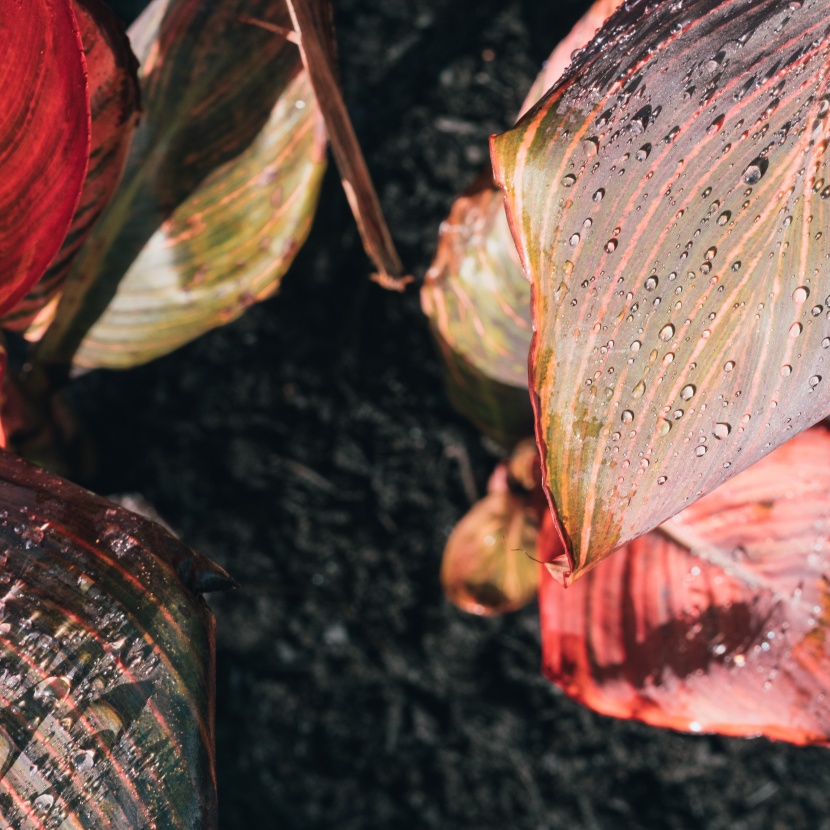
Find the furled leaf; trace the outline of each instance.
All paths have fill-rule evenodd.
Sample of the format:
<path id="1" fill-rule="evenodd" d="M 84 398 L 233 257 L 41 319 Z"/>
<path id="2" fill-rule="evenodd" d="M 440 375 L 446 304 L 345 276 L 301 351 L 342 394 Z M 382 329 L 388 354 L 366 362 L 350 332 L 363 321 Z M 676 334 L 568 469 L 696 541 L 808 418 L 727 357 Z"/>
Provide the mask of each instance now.
<path id="1" fill-rule="evenodd" d="M 88 161 L 90 142 L 90 118 L 84 59 L 75 18 L 69 0 L 30 0 L 23 11 L 20 3 L 0 3 L 0 31 L 7 33 L 0 54 L 0 76 L 3 80 L 0 126 L 0 168 L 3 174 L 0 189 L 0 314 L 12 307 L 43 274 L 65 237 L 80 194 Z"/>
<path id="2" fill-rule="evenodd" d="M 539 582 L 539 565 L 535 557 L 539 522 L 544 509 L 544 502 L 539 487 L 539 459 L 534 442 L 528 440 L 518 445 L 508 464 L 500 464 L 490 478 L 487 496 L 475 504 L 455 528 L 447 543 L 442 560 L 441 579 L 447 597 L 462 610 L 478 615 L 491 615 L 519 609 L 534 598 Z"/>
<path id="3" fill-rule="evenodd" d="M 220 0 L 206 5 L 199 0 L 156 0 L 135 25 L 132 44 L 139 58 L 144 109 L 119 190 L 74 263 L 53 324 L 44 338 L 38 357 L 42 362 L 90 367 L 126 367 L 163 355 L 214 327 L 239 317 L 249 305 L 274 293 L 283 274 L 308 232 L 324 166 L 324 138 L 320 117 L 295 45 L 266 26 L 291 29 L 284 0 Z"/>
<path id="4" fill-rule="evenodd" d="M 0 454 L 0 813 L 7 826 L 27 830 L 59 827 L 206 830 L 216 827 L 216 803 L 213 767 L 213 619 L 199 592 L 228 580 L 224 573 L 185 547 L 161 527 L 4 452 Z"/>
<path id="5" fill-rule="evenodd" d="M 532 418 L 527 389 L 527 356 L 531 333 L 529 314 L 530 287 L 522 272 L 504 213 L 502 193 L 483 178 L 467 193 L 457 199 L 448 218 L 442 223 L 436 256 L 425 278 L 421 293 L 422 306 L 443 356 L 448 391 L 454 407 L 486 434 L 509 447 L 532 431 Z"/>
<path id="6" fill-rule="evenodd" d="M 830 730 L 830 434 L 823 426 L 804 432 L 652 532 L 625 545 L 613 557 L 566 590 L 545 573 L 540 594 L 545 672 L 572 696 L 600 712 L 678 729 L 738 735 L 761 734 L 798 743 L 828 742 Z M 549 519 L 539 546 L 551 557 L 561 551 L 561 543 Z"/>
<path id="7" fill-rule="evenodd" d="M 122 25 L 102 0 L 73 0 L 72 5 L 80 30 L 87 68 L 92 127 L 90 159 L 82 192 L 68 235 L 61 249 L 46 273 L 31 290 L 0 323 L 5 328 L 15 331 L 25 331 L 28 339 L 38 340 L 55 314 L 56 298 L 71 263 L 118 184 L 139 113 L 139 92 L 136 71 L 137 65 Z"/>
<path id="8" fill-rule="evenodd" d="M 627 2 L 579 57 L 575 70 L 510 132 L 493 140 L 493 157 L 522 259 L 533 280 L 535 337 L 532 352 L 532 385 L 546 484 L 567 549 L 566 580 L 578 576 L 616 548 L 641 535 L 830 412 L 830 299 L 825 267 L 830 179 L 827 156 L 830 104 L 827 74 L 830 45 L 827 0 L 785 3 L 774 0 Z"/>

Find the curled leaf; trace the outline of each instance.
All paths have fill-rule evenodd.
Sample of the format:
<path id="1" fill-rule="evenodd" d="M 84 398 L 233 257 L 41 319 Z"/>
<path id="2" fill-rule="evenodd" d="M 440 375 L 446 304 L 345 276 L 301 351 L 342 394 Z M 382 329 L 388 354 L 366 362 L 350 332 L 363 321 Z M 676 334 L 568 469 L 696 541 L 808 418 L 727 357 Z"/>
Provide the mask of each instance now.
<path id="1" fill-rule="evenodd" d="M 32 830 L 55 826 L 94 828 L 216 828 L 216 799 L 213 766 L 213 618 L 198 592 L 195 574 L 217 570 L 158 526 L 4 452 L 0 454 L 0 812 L 10 827 Z"/>
<path id="2" fill-rule="evenodd" d="M 455 528 L 447 543 L 442 560 L 441 579 L 446 595 L 456 606 L 470 613 L 487 616 L 517 610 L 533 599 L 539 584 L 539 566 L 535 558 L 538 529 L 543 505 L 539 488 L 539 460 L 533 441 L 525 441 L 519 445 L 508 463 L 499 466 L 491 478 L 486 497 L 475 504 Z"/>
<path id="3" fill-rule="evenodd" d="M 76 22 L 69 0 L 31 0 L 23 13 L 20 4 L 0 3 L 0 31 L 7 32 L 0 55 L 0 75 L 3 79 L 3 105 L 0 120 L 0 164 L 4 173 L 0 187 L 0 315 L 12 307 L 42 275 L 62 244 L 77 204 L 86 172 L 90 143 L 90 118 L 84 59 Z"/>
<path id="4" fill-rule="evenodd" d="M 140 110 L 137 65 L 122 25 L 102 0 L 73 0 L 72 5 L 80 30 L 87 70 L 92 125 L 90 159 L 79 204 L 76 209 L 69 232 L 58 254 L 42 278 L 2 321 L 2 327 L 15 331 L 25 331 L 27 339 L 39 340 L 54 315 L 58 295 L 73 258 L 84 242 L 119 182 Z"/>
<path id="5" fill-rule="evenodd" d="M 443 356 L 448 391 L 454 407 L 486 434 L 508 446 L 530 433 L 532 422 L 527 390 L 527 355 L 531 333 L 529 314 L 529 286 L 522 273 L 504 213 L 502 193 L 492 187 L 488 178 L 482 179 L 455 202 L 448 218 L 442 223 L 436 256 L 427 274 L 421 292 L 422 306 Z"/>
<path id="6" fill-rule="evenodd" d="M 830 432 L 819 426 L 800 435 L 657 529 L 627 544 L 608 560 L 565 591 L 546 573 L 541 583 L 540 598 L 545 672 L 571 696 L 602 713 L 687 731 L 766 736 L 798 743 L 830 742 L 830 643 Z M 549 558 L 562 551 L 561 542 L 548 518 L 539 544 Z"/>
<path id="7" fill-rule="evenodd" d="M 291 26 L 284 0 L 222 0 L 206 5 L 198 0 L 156 0 L 132 28 L 134 49 L 139 58 L 144 112 L 133 142 L 121 186 L 73 264 L 53 323 L 42 342 L 37 356 L 41 363 L 85 367 L 127 367 L 163 355 L 214 327 L 239 317 L 249 305 L 273 294 L 309 230 L 324 167 L 325 140 L 320 116 L 296 46 L 279 33 Z"/>
<path id="8" fill-rule="evenodd" d="M 522 260 L 534 283 L 532 387 L 547 489 L 570 560 L 562 578 L 574 579 L 610 553 L 658 524 L 830 412 L 830 325 L 825 299 L 830 292 L 825 269 L 830 171 L 827 160 L 830 44 L 826 0 L 784 3 L 773 0 L 695 0 L 683 4 L 668 1 L 625 3 L 579 57 L 573 70 L 515 129 L 493 140 L 493 158 Z"/>

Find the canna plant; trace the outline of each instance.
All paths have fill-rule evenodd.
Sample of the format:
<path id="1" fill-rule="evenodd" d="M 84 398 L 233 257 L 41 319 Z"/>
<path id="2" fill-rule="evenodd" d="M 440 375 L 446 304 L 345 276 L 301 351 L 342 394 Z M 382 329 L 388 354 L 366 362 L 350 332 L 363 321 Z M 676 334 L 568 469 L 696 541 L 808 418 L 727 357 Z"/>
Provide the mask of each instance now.
<path id="1" fill-rule="evenodd" d="M 444 355 L 455 404 L 511 449 L 519 436 L 497 428 L 528 414 L 499 388 L 521 389 L 521 378 L 502 371 L 527 357 L 540 485 L 508 475 L 493 478 L 489 512 L 479 504 L 449 539 L 442 575 L 450 596 L 478 614 L 514 607 L 528 595 L 529 571 L 537 567 L 545 672 L 572 696 L 602 712 L 684 730 L 768 736 L 800 743 L 828 743 L 830 733 L 827 627 L 830 505 L 827 365 L 830 343 L 826 226 L 830 47 L 826 0 L 659 0 L 623 3 L 557 82 L 508 133 L 492 138 L 493 165 L 524 276 L 495 240 L 501 217 L 494 207 L 490 225 L 467 214 L 443 229 L 442 248 L 424 288 L 423 302 Z M 457 240 L 455 260 L 448 256 L 447 238 Z M 528 451 L 521 444 L 509 467 Z"/>
<path id="2" fill-rule="evenodd" d="M 375 258 L 380 282 L 397 289 L 406 283 L 336 86 L 328 4 L 303 0 L 153 0 L 127 35 L 102 0 L 31 0 L 24 15 L 16 3 L 0 6 L 0 31 L 8 33 L 0 57 L 5 115 L 0 121 L 0 326 L 13 346 L 14 362 L 2 347 L 2 445 L 63 470 L 72 470 L 65 416 L 56 396 L 69 375 L 94 368 L 127 368 L 167 353 L 272 295 L 309 231 L 324 168 L 328 132 L 368 253 Z M 157 525 L 0 449 L 0 813 L 4 825 L 24 830 L 56 827 L 215 828 L 216 792 L 213 759 L 214 622 L 202 594 L 234 587 L 230 576 Z"/>

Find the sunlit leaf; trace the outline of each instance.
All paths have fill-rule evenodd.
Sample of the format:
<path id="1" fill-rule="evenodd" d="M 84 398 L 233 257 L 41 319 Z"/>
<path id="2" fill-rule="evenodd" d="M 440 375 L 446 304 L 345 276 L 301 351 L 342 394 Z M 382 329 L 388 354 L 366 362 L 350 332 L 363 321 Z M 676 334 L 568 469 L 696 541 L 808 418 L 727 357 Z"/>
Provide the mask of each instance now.
<path id="1" fill-rule="evenodd" d="M 0 813 L 6 825 L 24 830 L 42 830 L 50 827 L 97 828 L 216 828 L 216 799 L 213 766 L 213 618 L 199 592 L 227 582 L 227 575 L 185 547 L 161 527 L 3 452 L 0 456 Z"/>
<path id="2" fill-rule="evenodd" d="M 46 273 L 23 300 L 1 321 L 2 327 L 17 331 L 26 331 L 27 339 L 38 340 L 54 315 L 57 302 L 51 302 L 61 288 L 72 259 L 80 248 L 118 184 L 139 113 L 139 94 L 135 60 L 122 25 L 102 0 L 73 0 L 72 5 L 80 30 L 87 65 L 92 127 L 90 159 L 81 197 L 68 234 L 60 251 Z"/>
<path id="3" fill-rule="evenodd" d="M 506 220 L 501 191 L 494 189 L 488 179 L 482 179 L 466 194 L 457 199 L 448 218 L 442 223 L 436 256 L 426 276 L 421 293 L 422 304 L 443 357 L 448 391 L 453 405 L 487 435 L 509 446 L 532 431 L 532 417 L 527 389 L 527 355 L 531 336 L 529 285 L 522 272 Z"/>
<path id="4" fill-rule="evenodd" d="M 803 433 L 652 532 L 624 546 L 607 561 L 566 590 L 545 573 L 540 594 L 545 672 L 572 696 L 600 712 L 678 729 L 738 735 L 761 734 L 798 743 L 828 742 L 830 734 L 830 435 L 822 426 Z M 562 549 L 549 518 L 540 546 L 550 557 Z"/>
<path id="5" fill-rule="evenodd" d="M 543 449 L 545 480 L 571 560 L 562 577 L 573 579 L 616 548 L 652 528 L 830 412 L 830 329 L 826 267 L 830 170 L 827 166 L 830 38 L 827 0 L 784 3 L 773 0 L 695 0 L 626 3 L 579 58 L 574 72 L 512 131 L 493 140 L 494 159 L 520 252 L 535 287 L 531 386 L 537 400 L 537 436 Z"/>
<path id="6" fill-rule="evenodd" d="M 0 122 L 0 168 L 3 174 L 0 189 L 0 314 L 14 305 L 43 274 L 65 237 L 80 194 L 89 155 L 90 116 L 83 55 L 75 18 L 68 0 L 30 0 L 23 9 L 19 3 L 0 3 L 0 31 L 6 33 L 0 53 L 0 76 L 3 80 Z"/>
<path id="7" fill-rule="evenodd" d="M 491 477 L 487 496 L 475 504 L 455 528 L 447 543 L 442 560 L 441 579 L 447 597 L 462 610 L 479 615 L 493 615 L 521 608 L 534 598 L 539 582 L 540 567 L 535 558 L 539 524 L 544 505 L 538 485 L 539 479 L 539 460 L 535 444 L 528 440 L 517 447 L 508 463 L 499 465 Z"/>
<path id="8" fill-rule="evenodd" d="M 207 5 L 199 0 L 155 0 L 133 28 L 133 46 L 139 58 L 144 109 L 119 190 L 74 263 L 55 320 L 43 340 L 38 358 L 45 363 L 65 363 L 71 359 L 77 367 L 126 367 L 167 353 L 213 327 L 237 318 L 251 304 L 272 294 L 308 232 L 324 166 L 324 138 L 320 117 L 295 45 L 265 26 L 286 30 L 291 26 L 284 0 L 221 0 Z"/>

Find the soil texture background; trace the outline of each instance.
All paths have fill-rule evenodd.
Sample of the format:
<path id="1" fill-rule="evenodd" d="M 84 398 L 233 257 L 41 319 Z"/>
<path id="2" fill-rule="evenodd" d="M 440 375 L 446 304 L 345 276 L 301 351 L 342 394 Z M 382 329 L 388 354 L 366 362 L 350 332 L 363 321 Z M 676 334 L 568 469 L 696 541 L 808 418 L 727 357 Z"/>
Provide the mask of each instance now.
<path id="1" fill-rule="evenodd" d="M 438 362 L 413 286 L 404 296 L 386 292 L 367 280 L 369 268 L 333 166 L 326 178 L 314 230 L 275 298 L 167 358 L 127 373 L 94 372 L 74 382 L 71 398 L 99 448 L 99 471 L 89 485 L 101 493 L 141 492 L 188 543 L 229 570 L 241 584 L 238 591 L 210 599 L 217 617 L 218 659 L 217 746 L 221 828 L 502 830 L 650 828 L 830 829 L 830 753 L 822 749 L 673 733 L 597 716 L 574 703 L 541 677 L 537 608 L 489 621 L 466 616 L 445 602 L 437 579 L 442 548 L 454 524 L 482 493 L 498 455 L 446 404 Z M 419 279 L 432 257 L 439 224 L 456 196 L 487 163 L 487 136 L 508 126 L 543 59 L 588 4 L 579 0 L 336 0 L 335 14 L 345 95 L 403 260 Z M 144 4 L 111 1 L 125 17 Z"/>

